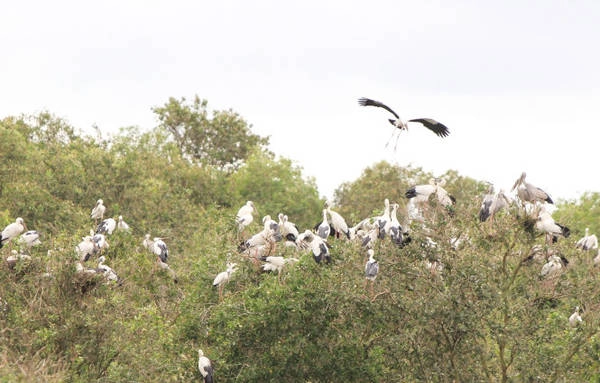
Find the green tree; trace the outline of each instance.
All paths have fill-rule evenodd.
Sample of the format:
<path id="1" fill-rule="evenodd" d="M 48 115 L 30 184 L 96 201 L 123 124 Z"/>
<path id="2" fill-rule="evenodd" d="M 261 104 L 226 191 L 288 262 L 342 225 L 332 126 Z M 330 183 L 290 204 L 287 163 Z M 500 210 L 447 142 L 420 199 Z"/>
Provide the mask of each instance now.
<path id="1" fill-rule="evenodd" d="M 245 120 L 232 110 L 222 111 L 213 111 L 212 119 L 208 117 L 207 101 L 195 96 L 191 103 L 184 98 L 179 99 L 171 98 L 162 106 L 151 108 L 160 122 L 159 126 L 171 134 L 180 151 L 185 157 L 198 162 L 223 168 L 229 166 L 236 168 L 240 166 L 254 148 L 267 146 L 270 139 L 251 133 L 251 127 Z"/>

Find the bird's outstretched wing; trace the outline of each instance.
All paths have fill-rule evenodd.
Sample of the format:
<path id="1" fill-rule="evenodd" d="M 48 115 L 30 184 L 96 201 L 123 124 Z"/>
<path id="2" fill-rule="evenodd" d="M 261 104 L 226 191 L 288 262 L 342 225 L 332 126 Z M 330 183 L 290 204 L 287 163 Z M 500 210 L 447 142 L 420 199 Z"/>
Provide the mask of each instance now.
<path id="1" fill-rule="evenodd" d="M 424 126 L 432 131 L 437 135 L 441 137 L 445 137 L 449 135 L 449 130 L 446 126 L 439 122 L 430 118 L 420 118 L 416 119 L 412 119 L 408 122 L 415 122 L 420 123 Z"/>
<path id="2" fill-rule="evenodd" d="M 396 112 L 395 112 L 389 107 L 382 103 L 381 102 L 366 98 L 360 98 L 358 101 L 359 105 L 364 106 L 374 106 L 383 108 L 387 110 L 393 114 L 398 120 L 400 118 L 399 117 Z"/>

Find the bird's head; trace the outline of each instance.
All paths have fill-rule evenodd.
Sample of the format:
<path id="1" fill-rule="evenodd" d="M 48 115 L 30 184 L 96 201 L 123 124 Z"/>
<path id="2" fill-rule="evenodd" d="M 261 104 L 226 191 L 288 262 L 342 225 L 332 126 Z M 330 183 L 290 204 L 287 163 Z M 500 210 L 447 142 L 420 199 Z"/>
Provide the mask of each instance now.
<path id="1" fill-rule="evenodd" d="M 200 348 L 198 351 L 199 358 L 200 357 L 204 356 L 203 352 Z"/>

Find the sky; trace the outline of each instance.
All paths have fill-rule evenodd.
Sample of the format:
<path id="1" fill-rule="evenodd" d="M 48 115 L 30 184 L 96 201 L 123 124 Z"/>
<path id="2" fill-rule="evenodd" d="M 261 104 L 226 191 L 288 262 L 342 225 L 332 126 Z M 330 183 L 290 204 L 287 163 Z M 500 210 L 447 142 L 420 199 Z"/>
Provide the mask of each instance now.
<path id="1" fill-rule="evenodd" d="M 528 181 L 549 193 L 554 200 L 579 198 L 584 192 L 600 191 L 600 177 L 596 176 L 600 98 L 600 1 L 585 1 L 403 1 L 306 0 L 291 2 L 269 0 L 171 1 L 24 1 L 4 3 L 0 25 L 0 118 L 49 111 L 84 132 L 96 125 L 104 134 L 115 134 L 120 127 L 137 126 L 144 131 L 159 125 L 151 108 L 165 104 L 170 97 L 192 99 L 196 95 L 208 101 L 209 110 L 235 110 L 251 125 L 252 133 L 270 137 L 270 151 L 294 161 L 306 177 L 315 177 L 320 194 L 330 199 L 338 186 L 356 180 L 366 168 L 384 160 L 396 165 L 419 167 L 438 176 L 449 170 L 508 190 L 524 170 Z M 386 120 L 392 115 L 380 108 L 358 106 L 360 96 L 380 100 L 395 110 L 404 120 L 429 116 L 447 125 L 451 135 L 442 139 L 417 124 L 400 133 L 396 147 L 386 144 L 395 130 Z"/>

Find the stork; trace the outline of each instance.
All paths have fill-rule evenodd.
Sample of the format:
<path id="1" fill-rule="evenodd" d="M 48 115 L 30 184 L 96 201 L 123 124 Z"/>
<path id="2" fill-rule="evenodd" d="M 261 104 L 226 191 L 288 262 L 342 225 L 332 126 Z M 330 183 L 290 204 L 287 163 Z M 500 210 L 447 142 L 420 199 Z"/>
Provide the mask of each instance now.
<path id="1" fill-rule="evenodd" d="M 480 208 L 479 215 L 480 222 L 485 222 L 489 218 L 492 223 L 496 214 L 503 209 L 508 207 L 511 204 L 503 189 L 502 189 L 496 194 L 494 194 L 494 189 L 491 184 L 487 194 L 485 195 Z"/>
<path id="2" fill-rule="evenodd" d="M 9 243 L 14 238 L 18 237 L 24 230 L 28 230 L 22 217 L 18 217 L 14 222 L 6 226 L 3 230 L 0 235 L 0 249 L 5 243 Z"/>
<path id="3" fill-rule="evenodd" d="M 236 221 L 238 224 L 238 233 L 242 233 L 247 226 L 253 222 L 253 214 L 256 210 L 253 201 L 247 201 L 246 204 L 239 209 L 236 215 Z"/>
<path id="4" fill-rule="evenodd" d="M 106 260 L 105 256 L 99 256 L 98 261 L 97 272 L 103 274 L 104 276 L 107 280 L 107 282 L 116 282 L 120 285 L 121 285 L 121 281 L 116 272 L 110 267 L 104 264 Z"/>
<path id="5" fill-rule="evenodd" d="M 118 216 L 117 229 L 123 231 L 128 231 L 130 230 L 130 226 L 125 222 L 122 215 L 120 215 Z"/>
<path id="6" fill-rule="evenodd" d="M 214 370 L 211 363 L 210 359 L 206 357 L 201 349 L 198 349 L 198 368 L 200 373 L 203 377 L 204 383 L 213 383 L 213 378 Z"/>
<path id="7" fill-rule="evenodd" d="M 540 273 L 540 277 L 548 279 L 558 276 L 561 272 L 563 268 L 567 266 L 568 262 L 566 259 L 553 254 L 549 257 L 547 262 L 543 265 Z"/>
<path id="8" fill-rule="evenodd" d="M 288 216 L 282 213 L 278 213 L 279 223 L 279 227 L 283 238 L 286 238 L 286 244 L 291 241 L 295 246 L 295 242 L 299 234 L 298 227 L 293 223 L 289 221 Z"/>
<path id="9" fill-rule="evenodd" d="M 263 230 L 255 234 L 248 239 L 240 243 L 237 250 L 241 253 L 247 252 L 250 256 L 251 252 L 255 251 L 262 246 L 268 246 L 267 251 L 269 255 L 274 249 L 275 243 L 282 240 L 281 231 L 277 222 L 272 219 L 270 215 L 266 215 L 263 219 Z M 258 258 L 256 253 L 251 257 L 254 259 Z"/>
<path id="10" fill-rule="evenodd" d="M 90 217 L 95 220 L 95 223 L 99 222 L 97 221 L 103 219 L 103 216 L 105 212 L 106 208 L 103 203 L 103 199 L 98 199 L 94 207 L 91 212 Z"/>
<path id="11" fill-rule="evenodd" d="M 397 218 L 397 211 L 399 207 L 399 204 L 395 203 L 392 206 L 392 210 L 390 214 L 391 221 L 390 222 L 390 230 L 389 228 L 390 237 L 393 243 L 401 247 L 406 244 L 404 238 L 404 234 L 403 229 L 399 222 Z"/>
<path id="12" fill-rule="evenodd" d="M 318 236 L 326 240 L 331 233 L 331 229 L 327 216 L 327 209 L 323 209 L 322 212 L 323 217 L 322 221 L 318 224 L 317 228 L 317 232 Z"/>
<path id="13" fill-rule="evenodd" d="M 304 232 L 299 235 L 297 242 L 299 243 L 299 247 L 304 248 L 309 248 L 313 255 L 315 262 L 320 263 L 323 259 L 327 263 L 331 263 L 331 258 L 327 244 L 326 240 L 315 234 L 309 230 L 305 230 Z"/>
<path id="14" fill-rule="evenodd" d="M 384 201 L 384 208 L 383 212 L 381 216 L 375 217 L 375 224 L 378 230 L 378 238 L 383 239 L 389 232 L 391 223 L 390 206 L 389 199 L 385 198 Z"/>
<path id="15" fill-rule="evenodd" d="M 517 190 L 517 195 L 521 201 L 532 203 L 541 202 L 541 203 L 546 202 L 552 205 L 554 202 L 546 192 L 540 188 L 533 185 L 525 181 L 526 176 L 526 172 L 522 172 L 521 176 L 517 179 L 511 190 L 512 191 Z"/>
<path id="16" fill-rule="evenodd" d="M 569 318 L 569 323 L 571 327 L 575 327 L 580 323 L 582 322 L 582 318 L 580 314 L 580 307 L 578 306 L 576 306 L 574 311 Z"/>
<path id="17" fill-rule="evenodd" d="M 598 249 L 598 240 L 596 235 L 594 234 L 590 235 L 589 232 L 589 228 L 586 227 L 584 237 L 583 237 L 576 242 L 576 247 L 585 251 L 593 249 Z"/>
<path id="18" fill-rule="evenodd" d="M 93 240 L 93 236 L 86 236 L 82 237 L 82 241 L 75 247 L 76 254 L 78 255 L 78 259 L 82 262 L 86 262 L 92 255 L 96 254 L 99 249 L 97 245 Z"/>
<path id="19" fill-rule="evenodd" d="M 152 242 L 152 251 L 157 257 L 157 262 L 167 263 L 169 253 L 168 248 L 166 244 L 161 238 L 155 237 Z"/>
<path id="20" fill-rule="evenodd" d="M 14 268 L 18 262 L 31 260 L 31 256 L 28 255 L 23 253 L 17 252 L 15 249 L 11 250 L 11 255 L 6 258 L 6 261 L 10 269 L 14 269 Z"/>
<path id="21" fill-rule="evenodd" d="M 230 279 L 232 274 L 237 270 L 237 264 L 228 262 L 227 265 L 226 271 L 221 272 L 217 275 L 213 281 L 213 287 L 218 287 L 219 301 L 223 300 L 222 299 L 222 294 L 224 286 Z"/>
<path id="22" fill-rule="evenodd" d="M 368 248 L 367 253 L 369 257 L 365 265 L 365 287 L 370 280 L 370 294 L 372 298 L 374 295 L 374 283 L 377 276 L 379 270 L 379 266 L 378 261 L 374 259 L 374 250 Z"/>
<path id="23" fill-rule="evenodd" d="M 443 124 L 431 118 L 421 118 L 411 119 L 407 121 L 403 121 L 396 112 L 386 105 L 381 102 L 366 98 L 360 98 L 358 101 L 359 105 L 364 106 L 370 106 L 381 107 L 394 115 L 395 119 L 388 119 L 389 123 L 401 131 L 404 130 L 408 131 L 408 123 L 418 123 L 430 130 L 438 136 L 441 137 L 445 137 L 449 135 L 449 129 Z M 396 145 L 399 137 L 399 134 L 396 139 Z"/>
<path id="24" fill-rule="evenodd" d="M 546 233 L 546 239 L 547 243 L 555 243 L 560 235 L 561 236 L 567 238 L 570 236 L 570 230 L 568 227 L 555 222 L 550 213 L 543 209 L 538 212 L 538 216 L 535 224 L 535 228 L 540 231 Z"/>
<path id="25" fill-rule="evenodd" d="M 329 214 L 331 219 L 331 226 L 333 227 L 336 238 L 339 238 L 341 232 L 345 235 L 347 239 L 350 239 L 350 233 L 349 228 L 344 218 L 338 213 L 332 210 L 329 203 L 326 203 L 326 210 Z"/>
<path id="26" fill-rule="evenodd" d="M 117 226 L 117 222 L 112 218 L 108 218 L 101 221 L 96 230 L 96 234 L 105 234 L 112 235 L 113 232 Z"/>
<path id="27" fill-rule="evenodd" d="M 34 230 L 30 230 L 20 235 L 19 240 L 18 239 L 19 244 L 24 245 L 28 250 L 32 248 L 30 247 L 36 246 L 41 244 L 40 238 L 40 234 L 38 231 Z"/>

